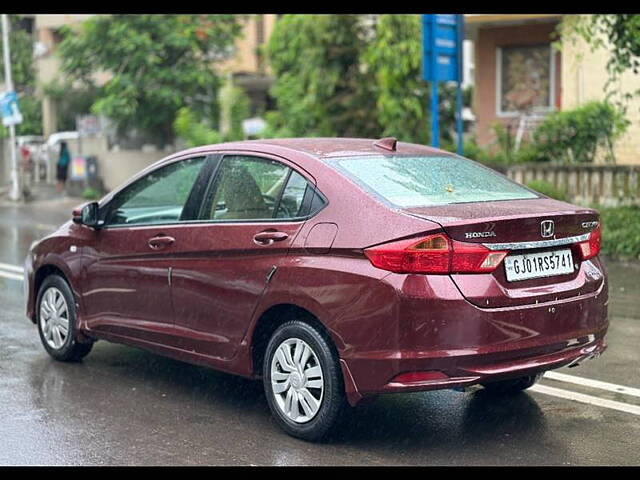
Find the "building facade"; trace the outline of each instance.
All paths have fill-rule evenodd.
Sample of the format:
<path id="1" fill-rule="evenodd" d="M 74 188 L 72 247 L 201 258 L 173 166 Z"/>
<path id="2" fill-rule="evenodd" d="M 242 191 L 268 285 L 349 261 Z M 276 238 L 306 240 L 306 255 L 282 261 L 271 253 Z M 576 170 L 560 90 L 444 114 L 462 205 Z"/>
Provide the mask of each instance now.
<path id="1" fill-rule="evenodd" d="M 475 72 L 474 111 L 477 121 L 475 126 L 478 145 L 491 149 L 496 139 L 493 124 L 500 123 L 515 136 L 519 134 L 526 135 L 550 112 L 575 108 L 593 100 L 605 100 L 605 84 L 608 78 L 606 67 L 609 53 L 604 49 L 592 51 L 584 40 L 564 41 L 558 49 L 552 44 L 558 40 L 558 27 L 564 16 L 549 14 L 531 15 L 527 14 L 497 15 L 465 14 L 465 35 L 474 42 Z M 627 117 L 630 123 L 626 133 L 616 142 L 615 155 L 619 164 L 640 164 L 640 98 L 636 97 L 629 103 Z M 629 73 L 623 76 L 616 88 L 623 92 L 632 92 L 640 89 L 640 76 Z"/>

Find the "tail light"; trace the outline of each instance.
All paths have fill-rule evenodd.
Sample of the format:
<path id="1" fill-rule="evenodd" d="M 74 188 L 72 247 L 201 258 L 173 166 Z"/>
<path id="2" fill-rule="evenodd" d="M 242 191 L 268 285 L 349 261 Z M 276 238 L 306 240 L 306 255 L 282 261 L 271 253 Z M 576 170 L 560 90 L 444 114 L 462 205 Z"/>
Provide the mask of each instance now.
<path id="1" fill-rule="evenodd" d="M 494 271 L 507 254 L 507 251 L 492 251 L 480 244 L 456 241 L 451 239 L 443 233 L 438 233 L 423 238 L 419 240 L 413 239 L 399 241 L 365 249 L 364 253 L 373 265 L 382 269 L 398 273 L 425 273 L 438 274 L 461 273 L 481 273 Z"/>
<path id="2" fill-rule="evenodd" d="M 599 223 L 594 230 L 590 234 L 588 240 L 578 243 L 578 247 L 582 260 L 587 260 L 596 256 L 599 254 L 601 243 L 601 227 Z"/>

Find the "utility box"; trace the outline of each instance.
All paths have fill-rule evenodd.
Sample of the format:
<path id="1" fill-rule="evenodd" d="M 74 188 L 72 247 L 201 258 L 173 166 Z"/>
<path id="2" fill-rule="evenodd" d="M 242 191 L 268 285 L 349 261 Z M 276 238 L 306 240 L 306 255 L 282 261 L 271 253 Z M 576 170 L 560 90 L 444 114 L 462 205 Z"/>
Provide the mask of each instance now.
<path id="1" fill-rule="evenodd" d="M 82 196 L 84 191 L 88 188 L 96 190 L 101 196 L 104 190 L 101 178 L 99 176 L 98 161 L 96 156 L 75 156 L 71 161 L 69 167 L 69 172 L 67 186 L 67 193 L 72 196 Z"/>

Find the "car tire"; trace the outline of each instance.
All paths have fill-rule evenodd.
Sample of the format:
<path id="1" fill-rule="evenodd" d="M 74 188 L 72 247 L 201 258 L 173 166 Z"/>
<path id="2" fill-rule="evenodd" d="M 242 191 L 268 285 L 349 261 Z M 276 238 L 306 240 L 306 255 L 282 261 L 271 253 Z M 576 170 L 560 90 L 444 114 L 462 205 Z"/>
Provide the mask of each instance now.
<path id="1" fill-rule="evenodd" d="M 281 428 L 294 437 L 309 441 L 323 441 L 336 432 L 349 408 L 345 395 L 343 378 L 338 356 L 328 335 L 319 328 L 305 321 L 295 320 L 285 323 L 276 329 L 267 345 L 263 365 L 263 382 L 268 405 L 275 419 Z M 289 348 L 289 357 L 285 354 Z"/>
<path id="2" fill-rule="evenodd" d="M 73 294 L 67 282 L 60 275 L 50 275 L 43 282 L 39 290 L 36 303 L 36 321 L 41 341 L 48 354 L 58 361 L 75 362 L 82 360 L 91 350 L 94 342 L 79 342 L 77 337 L 76 310 Z"/>
<path id="3" fill-rule="evenodd" d="M 489 393 L 499 395 L 511 395 L 516 394 L 534 385 L 543 375 L 543 372 L 535 375 L 525 376 L 513 379 L 506 380 L 482 384 L 483 386 Z"/>

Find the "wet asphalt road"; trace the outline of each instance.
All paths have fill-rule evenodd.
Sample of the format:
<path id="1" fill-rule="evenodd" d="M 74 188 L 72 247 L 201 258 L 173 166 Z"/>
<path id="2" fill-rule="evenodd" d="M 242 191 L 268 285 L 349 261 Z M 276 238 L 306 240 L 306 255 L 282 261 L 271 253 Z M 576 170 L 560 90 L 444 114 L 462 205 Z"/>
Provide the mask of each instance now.
<path id="1" fill-rule="evenodd" d="M 56 363 L 42 349 L 35 326 L 24 316 L 22 281 L 0 276 L 0 465 L 466 465 L 640 465 L 640 391 L 615 392 L 545 377 L 540 385 L 568 392 L 569 399 L 534 390 L 502 401 L 488 396 L 480 389 L 468 392 L 447 391 L 381 396 L 374 403 L 356 409 L 341 435 L 327 444 L 311 444 L 291 438 L 279 430 L 270 415 L 260 383 L 171 360 L 130 347 L 98 341 L 90 355 L 80 364 Z M 608 262 L 611 294 L 609 348 L 602 357 L 572 369 L 558 370 L 575 378 L 597 380 L 640 389 L 640 265 Z M 0 205 L 0 263 L 20 266 L 29 245 L 66 219 L 76 201 L 61 199 L 17 207 Z M 605 406 L 578 402 L 574 397 L 589 401 L 605 400 Z"/>

